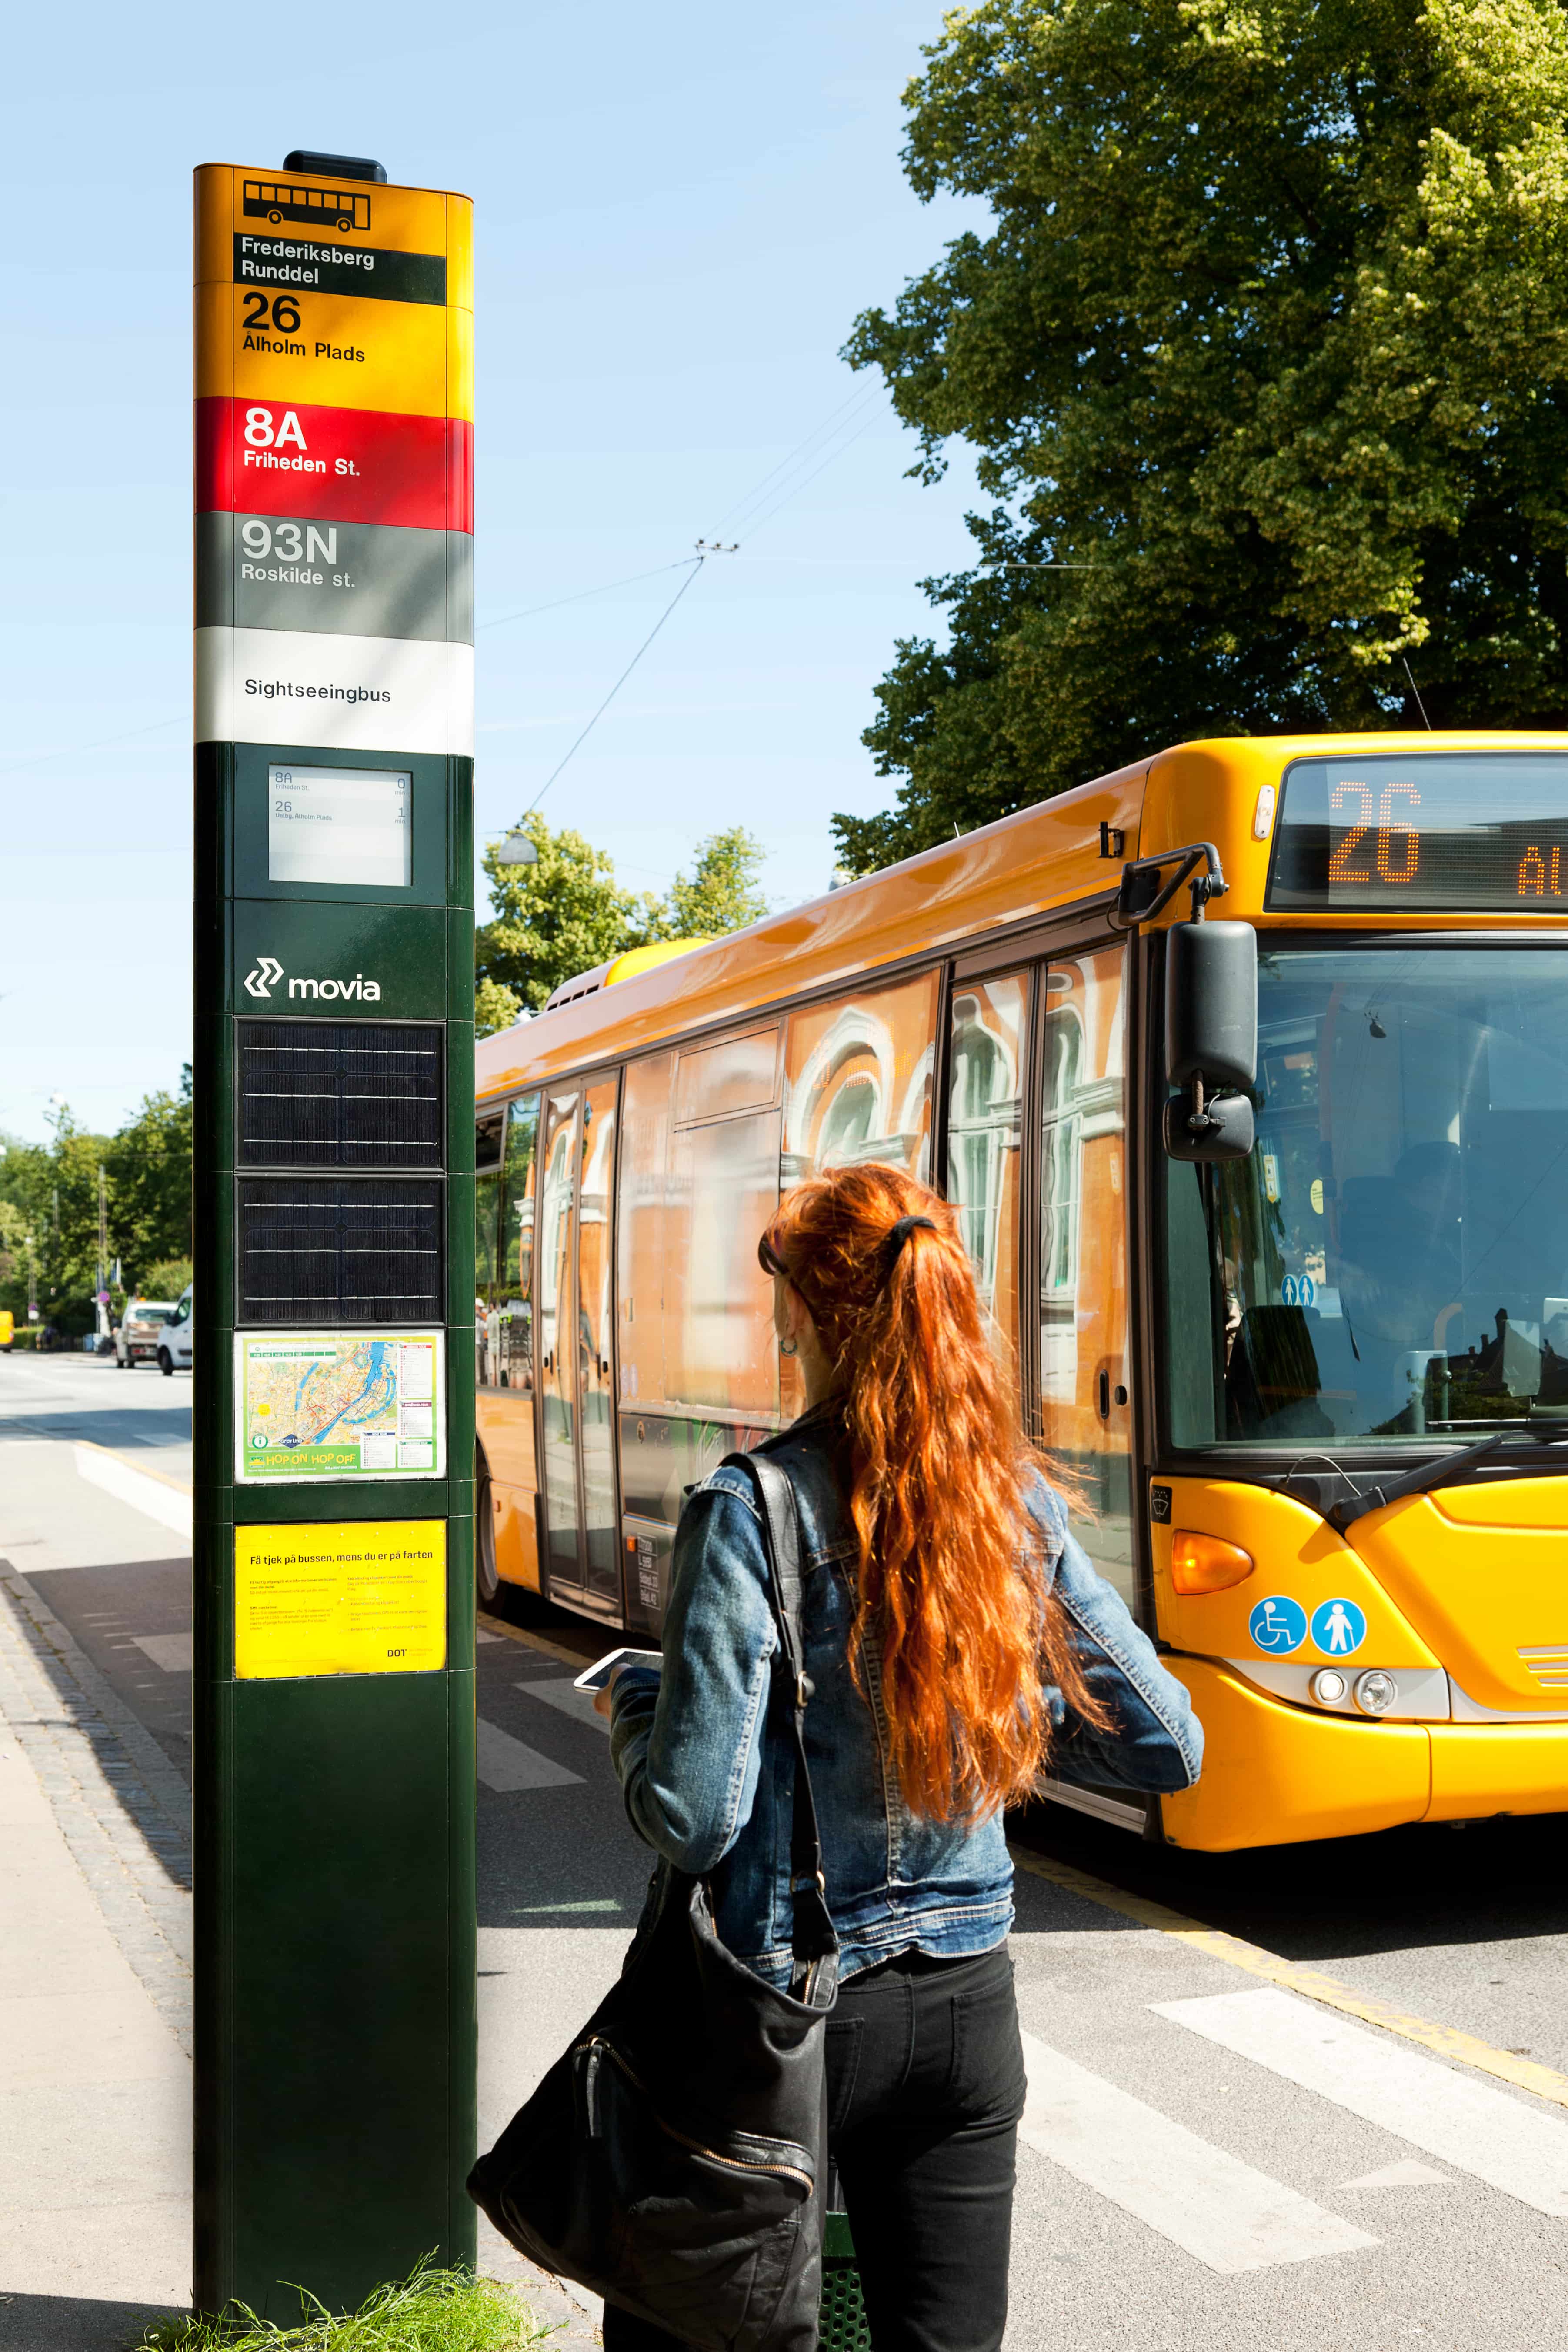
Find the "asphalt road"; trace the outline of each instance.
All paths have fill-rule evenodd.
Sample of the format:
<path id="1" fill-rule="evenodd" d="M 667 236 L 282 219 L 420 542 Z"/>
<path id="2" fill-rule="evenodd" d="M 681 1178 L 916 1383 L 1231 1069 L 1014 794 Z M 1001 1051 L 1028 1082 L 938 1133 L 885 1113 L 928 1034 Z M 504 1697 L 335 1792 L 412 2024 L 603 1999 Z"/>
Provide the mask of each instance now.
<path id="1" fill-rule="evenodd" d="M 1030 2352 L 1296 2347 L 1561 2344 L 1568 2249 L 1568 2105 L 1503 2082 L 1488 2063 L 1463 2064 L 1270 1981 L 1191 1940 L 1026 1868 L 1013 1946 L 1032 2086 L 1020 2163 L 1009 2346 Z M 1568 1922 L 1568 1823 L 1561 1817 L 1211 1857 L 1185 1856 L 1048 1806 L 1016 1824 L 1016 1842 L 1040 1861 L 1157 1902 L 1406 2013 L 1416 2028 L 1447 2027 L 1568 2075 L 1563 1930 Z M 605 1732 L 569 1685 L 604 1637 L 567 1613 L 524 1603 L 484 1625 L 479 1653 L 481 2103 L 486 2129 L 499 2128 L 614 1976 L 648 1873 L 610 1776 Z M 175 1522 L 189 1468 L 189 1375 L 122 1374 L 103 1360 L 0 1358 L 0 1558 L 9 1560 L 181 1773 L 189 1774 L 189 1553 Z"/>

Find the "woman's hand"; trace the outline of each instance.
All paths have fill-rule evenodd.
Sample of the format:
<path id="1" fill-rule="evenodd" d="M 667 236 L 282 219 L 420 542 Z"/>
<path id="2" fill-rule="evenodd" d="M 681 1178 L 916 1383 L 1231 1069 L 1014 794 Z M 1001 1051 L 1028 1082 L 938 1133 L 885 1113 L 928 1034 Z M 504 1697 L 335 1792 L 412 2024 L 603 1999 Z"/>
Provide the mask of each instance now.
<path id="1" fill-rule="evenodd" d="M 625 1670 L 624 1662 L 613 1667 L 604 1687 L 594 1695 L 594 1707 L 595 1714 L 606 1720 L 612 1719 L 613 1694 L 616 1680 Z"/>

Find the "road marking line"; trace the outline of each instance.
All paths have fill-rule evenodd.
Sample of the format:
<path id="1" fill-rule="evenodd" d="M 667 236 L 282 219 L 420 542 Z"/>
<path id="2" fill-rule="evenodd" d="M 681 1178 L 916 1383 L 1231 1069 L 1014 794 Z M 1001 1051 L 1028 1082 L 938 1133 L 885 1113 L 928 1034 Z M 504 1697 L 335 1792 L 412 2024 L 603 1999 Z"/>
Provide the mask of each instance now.
<path id="1" fill-rule="evenodd" d="M 492 1792 L 504 1793 L 581 1784 L 584 1777 L 558 1764 L 480 1717 L 477 1725 L 477 1776 Z"/>
<path id="2" fill-rule="evenodd" d="M 1492 2075 L 1556 2105 L 1568 2108 L 1568 2076 L 1537 2062 L 1496 2048 L 1466 2032 L 1405 2011 L 1373 1995 L 1361 1993 L 1321 1971 L 1281 1958 L 1226 1931 L 1208 1928 L 1152 1898 L 1129 1893 L 1077 1868 L 1014 1845 L 1009 1848 L 1017 1867 L 1214 1958 L 1434 2052 L 1437 2055 Z"/>
<path id="3" fill-rule="evenodd" d="M 516 1688 L 544 1702 L 574 1719 L 585 1723 L 607 1737 L 611 1727 L 607 1719 L 595 1712 L 594 1693 L 577 1689 L 572 1681 L 542 1680 L 521 1681 Z"/>
<path id="4" fill-rule="evenodd" d="M 118 1455 L 86 1440 L 74 1441 L 75 1465 L 79 1476 L 184 1537 L 188 1543 L 192 1538 L 193 1509 L 191 1496 L 159 1477 L 151 1476 L 124 1463 Z"/>
<path id="5" fill-rule="evenodd" d="M 1150 2004 L 1152 2011 L 1350 2112 L 1543 2214 L 1568 2216 L 1568 2122 L 1533 2110 L 1499 2090 L 1383 2040 L 1279 1990 L 1270 1989 Z"/>
<path id="6" fill-rule="evenodd" d="M 1020 2137 L 1031 2147 L 1215 2272 L 1233 2274 L 1377 2245 L 1377 2239 L 1212 2144 L 1026 2032 L 1022 2037 L 1029 2084 Z"/>
<path id="7" fill-rule="evenodd" d="M 171 1674 L 188 1673 L 194 1671 L 194 1633 L 185 1632 L 130 1637 L 159 1670 Z"/>

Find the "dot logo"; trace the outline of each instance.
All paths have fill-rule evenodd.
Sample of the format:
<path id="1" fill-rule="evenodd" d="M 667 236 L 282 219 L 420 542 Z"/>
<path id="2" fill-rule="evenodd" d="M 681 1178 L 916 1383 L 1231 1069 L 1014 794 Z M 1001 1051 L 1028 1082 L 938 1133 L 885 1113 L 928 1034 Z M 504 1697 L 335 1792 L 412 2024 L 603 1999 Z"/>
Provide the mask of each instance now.
<path id="1" fill-rule="evenodd" d="M 1271 1655 L 1287 1655 L 1300 1647 L 1307 1635 L 1307 1616 L 1300 1605 L 1288 1596 L 1271 1596 L 1257 1603 L 1249 1617 L 1249 1633 L 1257 1648 Z"/>
<path id="2" fill-rule="evenodd" d="M 1352 1602 L 1341 1597 L 1321 1603 L 1313 1613 L 1310 1622 L 1311 1638 L 1318 1649 L 1331 1657 L 1348 1656 L 1359 1650 L 1366 1635 L 1366 1622 L 1363 1612 Z"/>

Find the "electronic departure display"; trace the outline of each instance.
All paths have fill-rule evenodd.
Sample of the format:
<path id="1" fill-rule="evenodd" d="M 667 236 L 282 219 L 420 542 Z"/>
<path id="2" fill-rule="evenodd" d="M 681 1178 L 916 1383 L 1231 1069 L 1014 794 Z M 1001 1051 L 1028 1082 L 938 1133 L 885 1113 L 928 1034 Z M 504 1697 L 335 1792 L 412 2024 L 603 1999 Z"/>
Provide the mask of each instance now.
<path id="1" fill-rule="evenodd" d="M 1279 909 L 1502 909 L 1518 912 L 1568 911 L 1568 752 L 1511 754 L 1429 754 L 1312 759 L 1292 762 L 1285 776 L 1265 904 Z"/>

